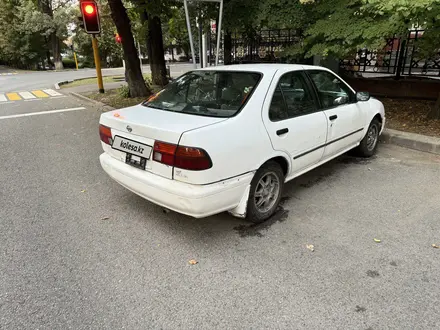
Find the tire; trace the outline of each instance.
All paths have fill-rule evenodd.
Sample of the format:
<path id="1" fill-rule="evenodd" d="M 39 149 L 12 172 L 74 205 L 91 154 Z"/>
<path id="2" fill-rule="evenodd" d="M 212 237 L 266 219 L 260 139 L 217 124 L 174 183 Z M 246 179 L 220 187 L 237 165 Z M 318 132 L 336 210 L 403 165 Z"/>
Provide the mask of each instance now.
<path id="1" fill-rule="evenodd" d="M 371 123 L 366 134 L 362 140 L 360 144 L 355 150 L 356 155 L 367 158 L 373 156 L 376 152 L 379 140 L 379 134 L 381 129 L 381 125 L 378 119 L 375 118 Z"/>
<path id="2" fill-rule="evenodd" d="M 282 196 L 285 177 L 282 168 L 277 162 L 269 161 L 262 166 L 256 173 L 253 179 L 252 179 L 247 208 L 247 220 L 254 223 L 260 223 L 266 220 L 274 214 L 277 209 Z M 271 179 L 269 183 L 269 178 Z M 266 200 L 262 202 L 263 199 Z"/>

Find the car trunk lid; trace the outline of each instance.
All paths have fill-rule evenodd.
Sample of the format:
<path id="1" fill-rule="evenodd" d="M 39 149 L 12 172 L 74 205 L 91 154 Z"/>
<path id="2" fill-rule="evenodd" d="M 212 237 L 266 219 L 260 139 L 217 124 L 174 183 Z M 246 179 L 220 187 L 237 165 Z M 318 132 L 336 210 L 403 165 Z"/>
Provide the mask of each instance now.
<path id="1" fill-rule="evenodd" d="M 113 141 L 117 141 L 118 146 L 104 147 L 105 151 L 115 158 L 127 163 L 127 152 L 123 152 L 118 144 L 128 142 L 132 144 L 140 143 L 149 153 L 144 170 L 172 179 L 173 177 L 173 167 L 152 161 L 152 150 L 156 141 L 161 141 L 178 145 L 181 135 L 185 132 L 211 125 L 227 120 L 227 118 L 221 118 L 201 116 L 174 112 L 150 108 L 140 105 L 105 113 L 101 115 L 100 124 L 110 127 L 112 132 Z M 133 154 L 139 156 L 135 151 Z"/>

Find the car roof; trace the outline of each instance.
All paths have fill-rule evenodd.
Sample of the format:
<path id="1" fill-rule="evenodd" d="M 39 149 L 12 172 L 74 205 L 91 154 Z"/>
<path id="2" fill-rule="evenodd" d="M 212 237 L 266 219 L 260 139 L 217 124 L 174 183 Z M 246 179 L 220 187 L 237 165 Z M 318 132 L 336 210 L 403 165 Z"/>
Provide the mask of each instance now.
<path id="1" fill-rule="evenodd" d="M 287 69 L 292 71 L 299 70 L 304 70 L 319 69 L 328 71 L 328 69 L 320 66 L 305 65 L 295 64 L 284 64 L 262 63 L 257 63 L 253 64 L 239 64 L 227 65 L 213 66 L 200 69 L 197 69 L 197 71 L 210 71 L 214 70 L 219 71 L 241 71 L 256 72 L 260 72 L 264 74 L 273 74 L 277 71 Z"/>

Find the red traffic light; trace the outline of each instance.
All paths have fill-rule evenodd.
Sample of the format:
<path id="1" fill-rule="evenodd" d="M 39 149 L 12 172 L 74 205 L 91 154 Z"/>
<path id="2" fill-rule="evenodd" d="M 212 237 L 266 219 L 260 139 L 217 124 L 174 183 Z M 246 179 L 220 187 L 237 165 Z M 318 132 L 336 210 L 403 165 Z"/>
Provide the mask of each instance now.
<path id="1" fill-rule="evenodd" d="M 100 25 L 98 9 L 96 2 L 91 0 L 87 0 L 85 1 L 81 1 L 80 4 L 85 31 L 90 34 L 99 34 L 100 32 Z"/>
<path id="2" fill-rule="evenodd" d="M 91 4 L 86 4 L 84 8 L 84 12 L 90 15 L 91 13 L 92 15 L 95 11 L 95 10 L 94 6 L 90 5 Z"/>
<path id="3" fill-rule="evenodd" d="M 121 43 L 122 41 L 122 39 L 118 33 L 115 34 L 115 39 L 116 43 Z"/>

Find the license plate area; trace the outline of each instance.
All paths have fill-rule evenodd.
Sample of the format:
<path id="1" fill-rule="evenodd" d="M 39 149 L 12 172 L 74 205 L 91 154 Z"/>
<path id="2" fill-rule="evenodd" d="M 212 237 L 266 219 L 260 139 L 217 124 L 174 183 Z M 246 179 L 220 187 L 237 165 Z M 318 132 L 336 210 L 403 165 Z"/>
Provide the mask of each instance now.
<path id="1" fill-rule="evenodd" d="M 127 153 L 126 156 L 126 163 L 132 166 L 140 169 L 145 170 L 146 166 L 147 159 L 134 155 Z"/>
<path id="2" fill-rule="evenodd" d="M 147 161 L 150 157 L 152 151 L 152 147 L 148 145 L 129 139 L 116 135 L 113 140 L 112 148 L 126 153 L 125 162 L 130 165 L 141 169 L 145 170 Z"/>

